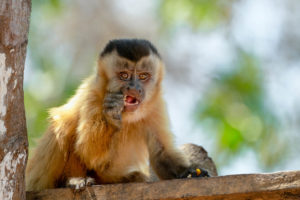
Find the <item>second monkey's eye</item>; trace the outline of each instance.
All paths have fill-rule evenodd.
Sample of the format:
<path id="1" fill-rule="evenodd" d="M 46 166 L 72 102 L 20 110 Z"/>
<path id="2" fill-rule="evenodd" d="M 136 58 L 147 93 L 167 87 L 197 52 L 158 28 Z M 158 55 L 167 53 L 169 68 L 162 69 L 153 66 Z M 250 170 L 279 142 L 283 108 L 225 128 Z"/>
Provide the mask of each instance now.
<path id="1" fill-rule="evenodd" d="M 147 73 L 142 73 L 140 74 L 139 75 L 139 79 L 142 80 L 146 80 L 151 76 Z"/>
<path id="2" fill-rule="evenodd" d="M 119 75 L 120 79 L 123 80 L 128 80 L 129 78 L 129 74 L 126 72 L 120 72 Z"/>

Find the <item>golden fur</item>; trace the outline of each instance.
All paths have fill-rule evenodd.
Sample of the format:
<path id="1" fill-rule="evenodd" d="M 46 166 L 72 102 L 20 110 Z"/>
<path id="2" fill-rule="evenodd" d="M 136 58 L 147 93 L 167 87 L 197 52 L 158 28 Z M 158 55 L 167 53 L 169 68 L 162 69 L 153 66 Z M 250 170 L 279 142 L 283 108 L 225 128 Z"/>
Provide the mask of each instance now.
<path id="1" fill-rule="evenodd" d="M 119 130 L 115 127 L 107 123 L 103 115 L 102 107 L 105 94 L 110 83 L 110 77 L 113 74 L 107 66 L 117 55 L 108 56 L 108 59 L 99 59 L 97 74 L 92 76 L 85 80 L 76 92 L 76 94 L 63 106 L 51 109 L 49 118 L 50 124 L 48 129 L 41 139 L 33 155 L 29 161 L 26 171 L 26 190 L 39 190 L 63 186 L 65 181 L 71 177 L 86 177 L 89 170 L 95 171 L 95 177 L 97 184 L 113 183 L 124 182 L 126 176 L 132 172 L 139 172 L 147 177 L 139 181 L 146 181 L 149 176 L 149 160 L 154 169 L 161 178 L 171 178 L 168 176 L 164 176 L 166 169 L 160 169 L 158 162 L 156 162 L 156 155 L 171 157 L 170 162 L 179 163 L 186 167 L 188 164 L 184 157 L 174 147 L 173 140 L 173 136 L 170 131 L 169 124 L 162 95 L 161 84 L 163 78 L 164 66 L 158 57 L 154 59 L 152 54 L 141 60 L 152 59 L 156 68 L 154 84 L 147 86 L 150 90 L 144 101 L 140 106 L 137 112 L 131 113 L 123 113 L 122 118 L 122 128 Z"/>

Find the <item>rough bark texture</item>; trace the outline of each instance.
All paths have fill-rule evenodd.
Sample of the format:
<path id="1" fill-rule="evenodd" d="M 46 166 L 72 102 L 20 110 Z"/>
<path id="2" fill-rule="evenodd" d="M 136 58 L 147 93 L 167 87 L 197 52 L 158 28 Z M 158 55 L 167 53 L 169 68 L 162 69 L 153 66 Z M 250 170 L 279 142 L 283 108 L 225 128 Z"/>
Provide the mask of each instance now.
<path id="1" fill-rule="evenodd" d="M 28 30 L 31 4 L 30 0 L 0 0 L 0 200 L 17 200 L 26 198 L 25 187 L 25 169 L 27 157 L 27 136 L 24 106 L 23 87 L 23 75 L 26 52 Z"/>
<path id="2" fill-rule="evenodd" d="M 79 192 L 75 192 L 70 189 L 58 189 L 46 190 L 39 192 L 27 192 L 27 200 L 53 200 L 69 200 L 74 199 L 83 200 L 94 200 L 98 199 L 105 200 L 131 200 L 136 199 L 140 200 L 153 199 L 166 199 L 170 200 L 179 199 L 218 200 L 295 200 L 300 199 L 300 171 L 292 171 L 290 172 L 282 172 L 270 174 L 257 174 L 233 175 L 229 176 L 194 179 L 186 179 L 165 181 L 149 183 L 140 183 L 120 184 L 96 186 L 86 188 L 84 191 Z"/>

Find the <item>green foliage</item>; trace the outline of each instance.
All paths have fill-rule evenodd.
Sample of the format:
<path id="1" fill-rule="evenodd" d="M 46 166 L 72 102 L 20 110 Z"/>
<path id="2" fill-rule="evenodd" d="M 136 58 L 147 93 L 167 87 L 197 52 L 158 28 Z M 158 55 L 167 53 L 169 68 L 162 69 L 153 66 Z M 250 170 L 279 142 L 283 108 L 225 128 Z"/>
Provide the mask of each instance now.
<path id="1" fill-rule="evenodd" d="M 197 115 L 199 120 L 206 129 L 208 134 L 214 134 L 216 141 L 216 157 L 218 164 L 223 165 L 228 163 L 232 158 L 246 149 L 251 149 L 255 152 L 262 164 L 262 167 L 270 168 L 279 162 L 287 148 L 284 142 L 281 138 L 277 130 L 279 130 L 279 123 L 275 116 L 265 103 L 265 92 L 263 86 L 264 79 L 262 71 L 256 59 L 252 56 L 241 51 L 238 55 L 238 59 L 234 64 L 234 69 L 224 73 L 219 73 L 218 78 L 211 87 L 207 88 L 204 99 L 198 103 Z M 269 149 L 276 144 L 276 148 Z"/>
<path id="2" fill-rule="evenodd" d="M 59 20 L 63 10 L 65 1 L 59 0 L 33 0 L 32 5 L 31 22 L 29 36 L 28 56 L 30 61 L 30 67 L 33 72 L 25 83 L 24 90 L 24 99 L 26 111 L 26 118 L 28 130 L 28 135 L 30 148 L 34 147 L 37 139 L 43 134 L 47 126 L 48 109 L 61 104 L 74 93 L 74 89 L 78 83 L 74 83 L 70 81 L 65 81 L 66 77 L 67 69 L 65 66 L 61 67 L 64 60 L 61 57 L 58 52 L 60 47 L 53 48 L 51 43 L 48 39 L 53 33 L 52 24 Z"/>
<path id="3" fill-rule="evenodd" d="M 171 0 L 162 0 L 160 7 L 160 14 L 162 18 L 164 24 L 169 28 L 174 25 L 178 23 L 184 24 L 191 25 L 195 28 L 200 27 L 198 26 L 205 27 L 214 27 L 222 22 L 226 22 L 230 17 L 230 13 L 231 5 L 234 0 L 227 1 L 221 0 L 175 0 L 177 1 Z"/>
<path id="4" fill-rule="evenodd" d="M 46 100 L 48 101 L 42 100 L 34 94 L 29 90 L 30 89 L 25 88 L 24 97 L 25 106 L 26 110 L 26 120 L 28 129 L 28 133 L 29 143 L 30 148 L 34 147 L 36 145 L 36 141 L 45 131 L 48 125 L 48 109 L 54 107 L 64 104 L 68 98 L 70 98 L 75 92 L 75 90 L 77 86 L 76 84 L 69 84 L 64 87 L 62 92 L 54 98 L 52 99 L 50 98 Z"/>
<path id="5" fill-rule="evenodd" d="M 24 94 L 26 113 L 26 119 L 28 130 L 29 147 L 35 146 L 35 141 L 45 129 L 47 124 L 46 120 L 47 116 L 46 107 L 40 104 L 42 103 L 35 98 L 29 92 L 25 90 L 25 96 Z"/>
<path id="6" fill-rule="evenodd" d="M 63 11 L 63 7 L 64 7 L 65 0 L 32 0 L 32 12 L 33 12 L 37 11 L 34 9 L 39 9 L 43 11 L 43 16 L 46 16 L 50 14 L 54 15 L 59 14 L 60 14 L 61 11 Z"/>
<path id="7" fill-rule="evenodd" d="M 257 156 L 262 168 L 266 169 L 270 169 L 284 161 L 284 155 L 288 150 L 287 139 L 280 136 L 281 127 L 275 115 L 265 102 L 264 73 L 258 59 L 254 56 L 242 51 L 237 44 L 232 40 L 228 40 L 229 44 L 234 48 L 237 59 L 233 62 L 233 69 L 226 72 L 217 72 L 218 78 L 206 91 L 203 95 L 203 99 L 198 102 L 197 111 L 195 112 L 197 121 L 206 129 L 207 134 L 212 136 L 215 143 L 215 147 L 214 158 L 219 166 L 223 166 L 227 164 L 234 158 L 250 150 L 254 151 Z M 160 13 L 162 20 L 162 26 L 166 32 L 171 33 L 179 27 L 190 27 L 196 32 L 220 27 L 229 24 L 231 20 L 232 7 L 236 0 L 225 1 L 223 0 L 180 0 L 176 1 L 168 0 L 162 0 L 160 6 Z"/>

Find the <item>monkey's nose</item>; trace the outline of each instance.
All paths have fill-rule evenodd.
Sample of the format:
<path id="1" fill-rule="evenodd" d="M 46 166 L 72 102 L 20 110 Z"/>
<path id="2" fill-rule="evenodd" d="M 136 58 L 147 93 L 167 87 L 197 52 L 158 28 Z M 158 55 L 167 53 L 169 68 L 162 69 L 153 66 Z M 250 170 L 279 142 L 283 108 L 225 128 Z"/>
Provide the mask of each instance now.
<path id="1" fill-rule="evenodd" d="M 143 91 L 142 90 L 140 87 L 136 86 L 130 86 L 130 85 L 126 88 L 126 92 L 133 92 L 131 91 L 138 93 L 140 95 L 141 95 Z"/>
<path id="2" fill-rule="evenodd" d="M 134 88 L 126 87 L 124 93 L 123 91 L 124 96 L 131 96 L 135 98 L 139 101 L 142 101 L 143 96 L 143 92 L 142 89 L 138 89 Z"/>

